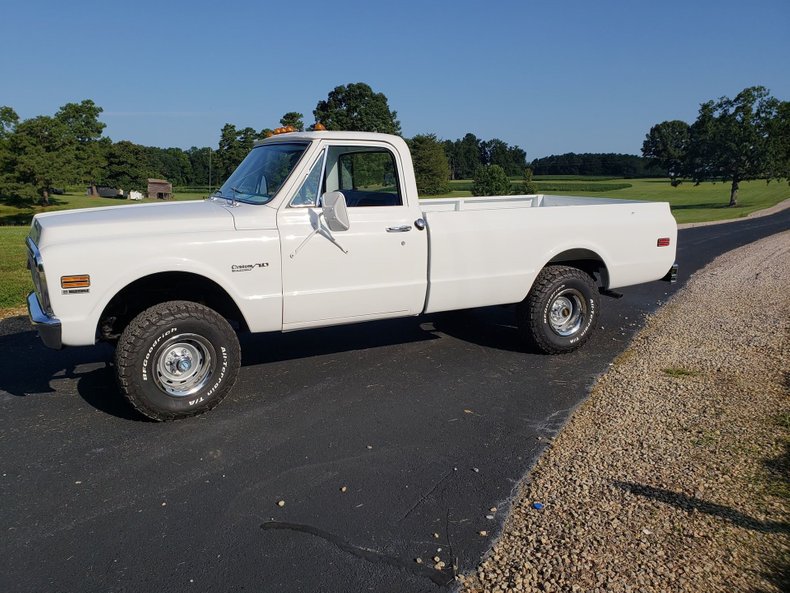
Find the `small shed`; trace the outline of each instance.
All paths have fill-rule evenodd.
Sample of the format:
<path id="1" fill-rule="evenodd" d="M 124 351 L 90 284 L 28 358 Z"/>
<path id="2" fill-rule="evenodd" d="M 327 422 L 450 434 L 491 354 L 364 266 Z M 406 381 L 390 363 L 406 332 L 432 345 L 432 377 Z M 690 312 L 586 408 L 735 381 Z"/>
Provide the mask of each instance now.
<path id="1" fill-rule="evenodd" d="M 147 181 L 147 194 L 148 198 L 153 198 L 169 200 L 173 198 L 172 184 L 166 180 L 149 178 Z"/>

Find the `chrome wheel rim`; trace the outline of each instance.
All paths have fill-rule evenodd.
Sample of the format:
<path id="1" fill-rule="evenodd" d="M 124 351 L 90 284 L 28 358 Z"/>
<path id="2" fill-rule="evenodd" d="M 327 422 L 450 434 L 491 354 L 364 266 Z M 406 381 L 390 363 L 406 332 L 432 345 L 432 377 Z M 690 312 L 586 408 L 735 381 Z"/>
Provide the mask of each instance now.
<path id="1" fill-rule="evenodd" d="M 562 337 L 567 337 L 572 335 L 579 331 L 587 316 L 587 301 L 579 291 L 575 289 L 567 289 L 560 292 L 555 298 L 548 308 L 548 322 L 553 332 Z"/>
<path id="2" fill-rule="evenodd" d="M 207 339 L 197 334 L 181 334 L 173 337 L 162 344 L 157 350 L 154 357 L 154 376 L 157 386 L 163 391 L 171 396 L 182 397 L 194 394 L 205 386 L 213 373 L 216 362 L 215 350 Z"/>

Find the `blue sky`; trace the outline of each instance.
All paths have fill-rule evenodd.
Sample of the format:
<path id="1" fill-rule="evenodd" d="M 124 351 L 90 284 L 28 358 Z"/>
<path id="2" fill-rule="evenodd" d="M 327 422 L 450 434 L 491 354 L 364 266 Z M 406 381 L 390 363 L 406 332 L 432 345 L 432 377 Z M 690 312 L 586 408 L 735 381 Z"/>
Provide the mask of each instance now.
<path id="1" fill-rule="evenodd" d="M 454 140 L 469 131 L 485 139 L 497 137 L 526 149 L 529 158 L 568 152 L 637 152 L 650 125 L 668 119 L 694 120 L 699 103 L 758 84 L 767 86 L 776 97 L 790 101 L 790 0 L 544 1 L 431 2 L 427 0 L 362 1 L 236 2 L 168 1 L 102 2 L 27 1 L 6 3 L 1 13 L 0 104 L 12 106 L 23 118 L 54 113 L 63 103 L 91 98 L 104 109 L 105 133 L 113 139 L 160 146 L 215 146 L 224 123 L 257 128 L 274 127 L 285 111 L 301 111 L 309 125 L 315 104 L 337 85 L 361 81 L 386 94 L 407 136 L 429 132 Z"/>

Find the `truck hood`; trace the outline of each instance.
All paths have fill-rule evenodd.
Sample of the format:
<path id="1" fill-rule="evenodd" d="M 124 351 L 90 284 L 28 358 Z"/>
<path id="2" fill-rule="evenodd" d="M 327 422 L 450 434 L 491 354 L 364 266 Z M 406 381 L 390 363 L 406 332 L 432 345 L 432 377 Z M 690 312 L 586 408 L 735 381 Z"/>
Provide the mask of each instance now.
<path id="1" fill-rule="evenodd" d="M 218 202 L 203 200 L 194 201 L 125 205 L 43 213 L 35 216 L 31 236 L 40 247 L 57 243 L 135 235 L 142 236 L 199 232 L 234 231 L 234 219 L 229 209 Z"/>

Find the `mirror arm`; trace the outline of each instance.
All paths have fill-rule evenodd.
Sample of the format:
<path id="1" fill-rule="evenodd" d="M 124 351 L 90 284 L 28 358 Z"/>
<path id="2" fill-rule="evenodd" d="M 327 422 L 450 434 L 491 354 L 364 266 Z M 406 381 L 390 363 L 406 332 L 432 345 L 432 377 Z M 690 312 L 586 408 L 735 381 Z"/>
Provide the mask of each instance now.
<path id="1" fill-rule="evenodd" d="M 343 248 L 329 232 L 322 228 L 321 220 L 324 214 L 320 212 L 317 222 L 317 228 L 312 231 L 289 256 L 293 260 L 302 249 L 316 234 L 320 234 L 326 238 L 337 247 L 345 254 L 349 252 Z"/>

